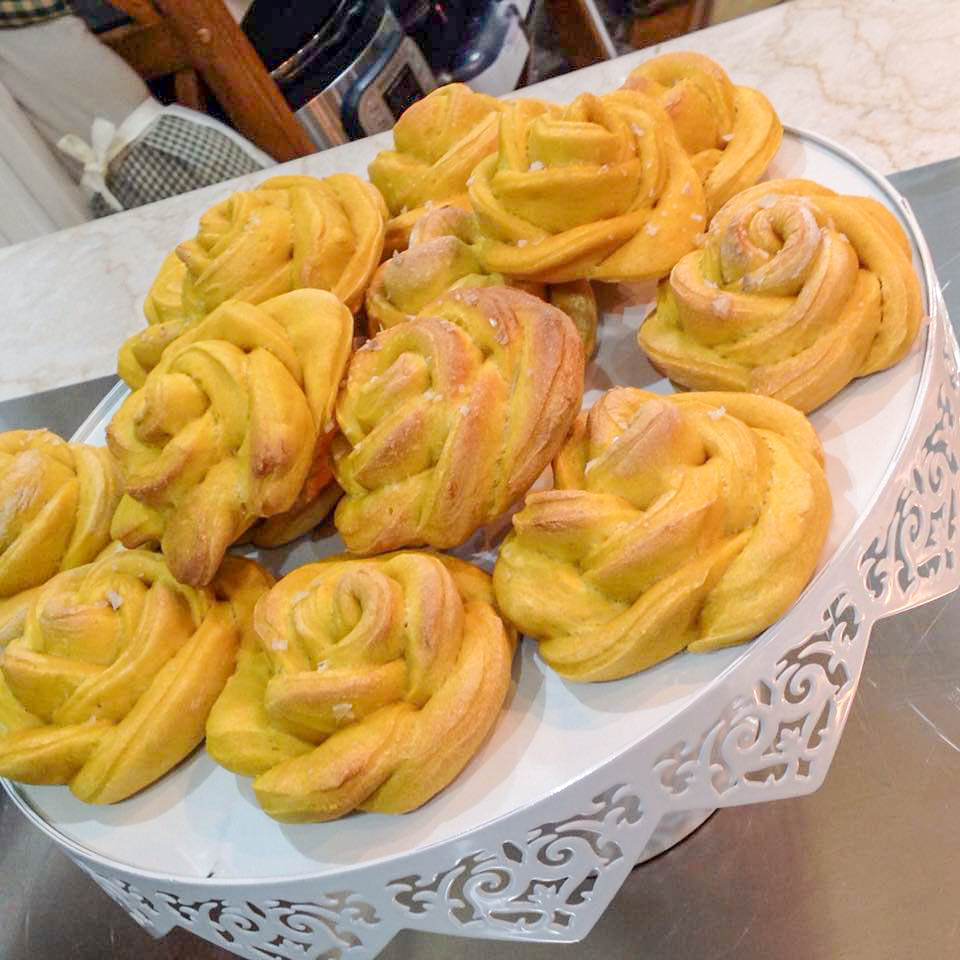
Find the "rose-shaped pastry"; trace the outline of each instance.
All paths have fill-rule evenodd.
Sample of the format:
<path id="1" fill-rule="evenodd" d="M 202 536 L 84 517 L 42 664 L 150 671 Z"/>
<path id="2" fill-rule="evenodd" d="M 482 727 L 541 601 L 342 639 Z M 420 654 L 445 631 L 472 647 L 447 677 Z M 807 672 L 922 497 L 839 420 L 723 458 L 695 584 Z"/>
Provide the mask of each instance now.
<path id="1" fill-rule="evenodd" d="M 224 597 L 236 603 L 218 602 L 214 590 L 186 587 L 174 579 L 159 554 L 139 550 L 113 552 L 89 564 L 57 575 L 36 593 L 19 634 L 0 656 L 0 776 L 34 784 L 67 784 L 82 801 L 108 804 L 124 799 L 158 779 L 199 745 L 210 708 L 234 669 L 240 636 L 238 606 L 247 609 L 272 581 L 253 562 L 232 558 L 225 565 Z"/>
<path id="2" fill-rule="evenodd" d="M 365 560 L 337 558 L 299 568 L 284 578 L 257 605 L 253 621 L 260 644 L 245 643 L 235 674 L 214 707 L 207 726 L 207 748 L 216 761 L 235 772 L 256 777 L 253 784 L 258 801 L 269 815 L 283 821 L 333 820 L 355 809 L 384 813 L 402 813 L 419 807 L 452 781 L 481 746 L 499 714 L 508 689 L 515 635 L 494 611 L 489 576 L 455 558 L 412 552 Z"/>
<path id="3" fill-rule="evenodd" d="M 443 548 L 462 544 L 478 527 L 499 515 L 530 487 L 560 447 L 581 403 L 584 361 L 581 341 L 570 319 L 563 312 L 524 292 L 504 287 L 457 289 L 432 302 L 428 315 L 384 330 L 355 353 L 336 407 L 341 433 L 333 444 L 334 473 L 345 494 L 335 513 L 335 523 L 350 551 L 368 554 L 423 543 Z"/>
<path id="4" fill-rule="evenodd" d="M 58 572 L 90 562 L 109 542 L 110 523 L 122 492 L 119 468 L 106 449 L 68 443 L 47 430 L 19 430 L 0 433 L 0 599 L 39 585 Z"/>
<path id="5" fill-rule="evenodd" d="M 711 217 L 731 196 L 758 182 L 778 149 L 782 138 L 782 126 L 769 100 L 756 89 L 734 85 L 719 64 L 701 54 L 690 52 L 672 52 L 652 58 L 632 72 L 623 86 L 656 96 L 671 117 L 680 141 L 703 180 L 708 212 Z"/>
<path id="6" fill-rule="evenodd" d="M 384 197 L 392 218 L 387 224 L 386 253 L 406 248 L 412 228 L 425 212 L 429 203 L 444 201 L 467 207 L 466 183 L 478 161 L 496 150 L 499 114 L 503 104 L 495 98 L 473 91 L 464 84 L 449 84 L 435 90 L 409 107 L 398 120 L 393 130 L 395 149 L 380 151 L 368 168 L 370 179 Z"/>
<path id="7" fill-rule="evenodd" d="M 503 286 L 506 282 L 503 276 L 485 271 L 473 247 L 478 238 L 478 223 L 470 213 L 455 206 L 440 205 L 425 213 L 411 231 L 408 248 L 391 256 L 379 266 L 366 293 L 365 304 L 369 335 L 374 336 L 378 331 L 412 319 L 430 302 L 456 286 Z"/>
<path id="8" fill-rule="evenodd" d="M 875 199 L 840 195 L 806 180 L 778 180 L 756 185 L 728 202 L 711 222 L 703 247 L 680 261 L 660 289 L 656 309 L 644 322 L 637 340 L 656 367 L 677 382 L 693 389 L 744 390 L 773 396 L 805 411 L 816 409 L 853 379 L 894 365 L 907 353 L 919 330 L 923 310 L 918 280 L 913 268 L 908 240 L 893 214 Z"/>
<path id="9" fill-rule="evenodd" d="M 256 304 L 299 288 L 316 288 L 332 292 L 355 312 L 382 254 L 386 211 L 381 195 L 369 184 L 350 174 L 337 174 L 324 179 L 302 176 L 273 177 L 252 190 L 237 192 L 202 215 L 198 234 L 167 257 L 144 303 L 149 327 L 129 339 L 119 351 L 118 368 L 121 377 L 133 387 L 141 387 L 147 374 L 158 362 L 167 345 L 230 298 Z"/>
<path id="10" fill-rule="evenodd" d="M 500 274 L 486 272 L 473 247 L 479 239 L 479 226 L 475 216 L 455 206 L 441 205 L 432 209 L 423 216 L 412 230 L 408 249 L 395 255 L 380 265 L 368 289 L 365 302 L 369 333 L 372 337 L 380 330 L 411 319 L 429 307 L 430 302 L 449 290 L 461 287 L 496 286 L 515 286 L 552 303 L 570 316 L 582 337 L 587 357 L 592 353 L 596 343 L 597 309 L 596 297 L 589 282 L 584 280 L 547 286 L 533 282 L 511 281 Z"/>
<path id="11" fill-rule="evenodd" d="M 330 469 L 322 462 L 334 432 L 334 403 L 352 345 L 353 321 L 347 308 L 330 293 L 305 288 L 256 305 L 230 300 L 172 344 L 142 386 L 128 397 L 108 428 L 108 445 L 122 466 L 127 491 L 114 517 L 112 535 L 130 547 L 158 541 L 176 578 L 198 586 L 211 581 L 228 546 L 258 519 L 304 508 L 303 490 L 319 496 Z"/>
<path id="12" fill-rule="evenodd" d="M 770 398 L 731 393 L 680 394 L 666 397 L 626 387 L 608 391 L 587 415 L 583 414 L 554 465 L 557 489 L 529 495 L 503 545 L 493 574 L 497 604 L 519 629 L 540 639 L 539 651 L 547 663 L 571 681 L 597 681 L 625 677 L 683 650 L 706 651 L 753 638 L 787 610 L 811 577 L 827 533 L 832 501 L 823 475 L 821 446 L 808 420 L 796 410 Z"/>
<path id="13" fill-rule="evenodd" d="M 499 152 L 481 161 L 472 176 L 468 194 L 484 235 L 478 251 L 487 269 L 511 276 L 553 282 L 581 279 L 635 281 L 664 276 L 681 257 L 694 248 L 696 236 L 705 228 L 705 203 L 700 179 L 678 140 L 668 116 L 654 98 L 622 89 L 602 97 L 584 93 L 563 110 L 543 108 L 540 113 L 508 103 L 500 120 Z"/>

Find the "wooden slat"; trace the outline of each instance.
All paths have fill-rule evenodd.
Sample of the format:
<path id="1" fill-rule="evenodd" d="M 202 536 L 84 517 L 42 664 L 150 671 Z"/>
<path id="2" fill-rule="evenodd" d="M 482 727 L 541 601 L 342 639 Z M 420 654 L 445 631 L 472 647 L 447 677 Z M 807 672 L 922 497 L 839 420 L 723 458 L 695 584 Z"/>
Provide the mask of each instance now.
<path id="1" fill-rule="evenodd" d="M 709 4 L 702 0 L 691 0 L 687 2 L 670 7 L 656 14 L 635 19 L 630 27 L 630 44 L 639 49 L 681 36 L 705 26 Z"/>
<path id="2" fill-rule="evenodd" d="M 313 153 L 316 149 L 295 117 L 251 45 L 221 0 L 155 0 L 155 6 L 180 36 L 190 60 L 239 131 L 279 162 Z"/>
<path id="3" fill-rule="evenodd" d="M 579 0 L 547 0 L 547 7 L 554 30 L 554 37 L 573 67 L 580 68 L 608 59 L 606 45 L 597 30 L 592 18 Z"/>
<path id="4" fill-rule="evenodd" d="M 178 72 L 190 67 L 190 61 L 185 47 L 179 35 L 169 24 L 159 23 L 148 26 L 129 24 L 98 34 L 98 38 L 117 53 L 146 80 Z"/>
<path id="5" fill-rule="evenodd" d="M 208 105 L 208 100 L 205 87 L 200 77 L 193 68 L 178 70 L 174 75 L 174 86 L 177 102 L 182 105 L 201 112 L 206 112 Z"/>

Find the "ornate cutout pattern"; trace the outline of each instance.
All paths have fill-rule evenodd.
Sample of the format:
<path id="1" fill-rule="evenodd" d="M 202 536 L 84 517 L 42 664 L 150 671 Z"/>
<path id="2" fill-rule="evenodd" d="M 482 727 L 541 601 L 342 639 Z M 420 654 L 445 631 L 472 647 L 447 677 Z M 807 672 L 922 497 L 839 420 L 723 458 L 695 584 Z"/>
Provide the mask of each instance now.
<path id="1" fill-rule="evenodd" d="M 363 941 L 357 932 L 357 925 L 373 926 L 381 921 L 374 907 L 349 891 L 338 891 L 321 895 L 316 901 L 297 902 L 281 899 L 271 900 L 261 905 L 248 901 L 233 903 L 220 899 L 186 902 L 174 894 L 162 892 L 158 895 L 179 918 L 179 924 L 192 927 L 209 925 L 229 950 L 237 943 L 252 946 L 257 954 L 271 958 L 310 957 L 336 959 L 353 950 L 364 956 Z"/>
<path id="2" fill-rule="evenodd" d="M 895 592 L 901 600 L 909 600 L 919 589 L 921 584 L 956 568 L 958 551 L 958 518 L 960 514 L 960 463 L 956 452 L 958 426 L 957 411 L 960 406 L 960 388 L 952 338 L 946 338 L 943 355 L 945 375 L 938 389 L 936 405 L 937 419 L 919 447 L 915 461 L 898 493 L 893 517 L 883 532 L 872 541 L 862 556 L 859 565 L 864 572 L 864 586 L 875 600 Z"/>
<path id="3" fill-rule="evenodd" d="M 464 926 L 484 922 L 490 926 L 510 929 L 513 934 L 561 934 L 573 924 L 577 908 L 588 902 L 601 873 L 625 857 L 620 833 L 636 827 L 644 816 L 639 797 L 627 791 L 624 784 L 618 784 L 593 798 L 594 810 L 559 821 L 545 823 L 531 830 L 525 843 L 504 842 L 496 852 L 482 851 L 471 853 L 429 879 L 416 874 L 397 878 L 386 886 L 400 889 L 394 894 L 394 902 L 415 917 L 436 909 L 446 909 L 453 920 Z"/>
<path id="4" fill-rule="evenodd" d="M 212 931 L 216 938 L 207 937 L 232 952 L 278 960 L 305 958 L 312 960 L 337 960 L 346 955 L 369 956 L 357 926 L 373 926 L 382 922 L 374 906 L 348 890 L 323 894 L 315 901 L 301 902 L 275 898 L 259 905 L 249 900 L 233 902 L 218 898 L 190 901 L 170 892 L 156 891 L 153 901 L 125 880 L 101 875 L 88 866 L 82 865 L 100 887 L 142 926 L 151 931 L 165 932 L 170 926 L 179 925 L 203 936 L 203 931 Z"/>
<path id="5" fill-rule="evenodd" d="M 734 697 L 717 722 L 697 741 L 682 741 L 660 757 L 654 767 L 662 788 L 671 796 L 682 796 L 705 808 L 742 800 L 761 789 L 798 781 L 810 781 L 817 774 L 825 772 L 859 673 L 852 657 L 863 619 L 852 602 L 841 592 L 823 612 L 824 629 L 785 653 L 774 665 L 772 675 L 759 679 L 751 694 Z"/>

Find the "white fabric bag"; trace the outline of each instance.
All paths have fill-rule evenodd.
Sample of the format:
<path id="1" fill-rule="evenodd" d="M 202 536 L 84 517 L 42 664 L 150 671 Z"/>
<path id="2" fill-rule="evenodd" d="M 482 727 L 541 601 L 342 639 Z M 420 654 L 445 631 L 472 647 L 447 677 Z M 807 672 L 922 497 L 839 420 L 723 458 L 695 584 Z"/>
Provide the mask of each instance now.
<path id="1" fill-rule="evenodd" d="M 207 115 L 179 106 L 164 106 L 151 99 L 142 104 L 117 127 L 102 117 L 93 120 L 90 144 L 75 135 L 64 136 L 58 143 L 60 149 L 83 166 L 81 183 L 94 215 L 100 216 L 141 205 L 256 171 L 273 164 L 272 159 L 235 131 Z"/>

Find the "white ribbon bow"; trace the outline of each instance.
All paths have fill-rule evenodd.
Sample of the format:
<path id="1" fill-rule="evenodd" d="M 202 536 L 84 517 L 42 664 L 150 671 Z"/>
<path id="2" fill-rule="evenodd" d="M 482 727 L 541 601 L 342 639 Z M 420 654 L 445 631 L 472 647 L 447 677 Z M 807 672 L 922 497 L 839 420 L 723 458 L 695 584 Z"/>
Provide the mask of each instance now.
<path id="1" fill-rule="evenodd" d="M 127 144 L 127 139 L 119 135 L 114 124 L 103 118 L 98 118 L 93 121 L 91 132 L 92 143 L 88 144 L 75 134 L 67 134 L 58 141 L 57 146 L 64 153 L 83 164 L 83 173 L 80 186 L 93 195 L 100 195 L 107 204 L 116 212 L 123 211 L 123 207 L 106 185 L 105 179 L 110 163 Z"/>

